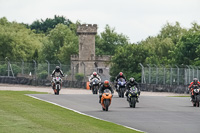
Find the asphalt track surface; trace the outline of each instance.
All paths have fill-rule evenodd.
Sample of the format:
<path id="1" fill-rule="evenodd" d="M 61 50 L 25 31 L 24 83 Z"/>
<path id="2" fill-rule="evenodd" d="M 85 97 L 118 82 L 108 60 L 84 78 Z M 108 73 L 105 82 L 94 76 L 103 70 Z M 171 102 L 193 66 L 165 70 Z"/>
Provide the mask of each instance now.
<path id="1" fill-rule="evenodd" d="M 65 107 L 70 108 L 89 115 L 105 120 L 115 123 L 123 125 L 143 131 L 149 133 L 200 133 L 200 107 L 193 107 L 191 102 L 190 102 L 188 97 L 176 97 L 154 96 L 140 96 L 139 103 L 136 104 L 136 108 L 130 108 L 128 103 L 125 98 L 120 98 L 116 95 L 113 97 L 111 105 L 108 111 L 103 111 L 101 106 L 98 102 L 98 95 L 86 94 L 62 94 L 58 95 L 48 94 L 34 94 L 32 96 L 61 105 Z"/>

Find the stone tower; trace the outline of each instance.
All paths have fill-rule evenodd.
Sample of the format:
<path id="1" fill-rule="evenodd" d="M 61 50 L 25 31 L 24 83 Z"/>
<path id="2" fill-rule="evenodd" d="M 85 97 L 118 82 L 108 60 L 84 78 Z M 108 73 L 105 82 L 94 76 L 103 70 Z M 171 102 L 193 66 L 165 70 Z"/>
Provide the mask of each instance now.
<path id="1" fill-rule="evenodd" d="M 83 69 L 87 66 L 87 69 L 92 69 L 94 65 L 95 55 L 95 36 L 97 33 L 97 26 L 95 23 L 94 25 L 88 24 L 89 25 L 84 24 L 79 26 L 78 25 L 77 32 L 78 36 L 79 34 L 79 73 L 84 73 L 85 70 L 86 74 L 91 73 L 88 71 Z"/>
<path id="2" fill-rule="evenodd" d="M 77 29 L 77 33 L 79 36 L 79 55 L 71 55 L 71 65 L 72 75 L 76 75 L 74 74 L 78 73 L 81 73 L 85 75 L 85 79 L 92 74 L 93 70 L 94 71 L 98 72 L 103 80 L 105 79 L 109 80 L 110 75 L 109 74 L 109 63 L 111 59 L 111 56 L 104 56 L 106 55 L 96 56 L 95 53 L 95 36 L 97 33 L 97 26 L 96 24 L 90 25 L 92 24 L 82 24 L 84 25 L 79 25 Z M 72 76 L 72 80 L 73 80 L 73 76 Z"/>

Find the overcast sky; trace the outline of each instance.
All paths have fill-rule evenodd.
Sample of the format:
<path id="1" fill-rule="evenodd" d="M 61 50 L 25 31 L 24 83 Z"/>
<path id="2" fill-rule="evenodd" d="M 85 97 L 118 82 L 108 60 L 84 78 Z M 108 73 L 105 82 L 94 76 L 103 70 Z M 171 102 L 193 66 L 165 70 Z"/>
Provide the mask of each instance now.
<path id="1" fill-rule="evenodd" d="M 56 15 L 63 16 L 69 19 L 75 23 L 78 19 L 81 23 L 94 24 L 98 24 L 98 34 L 104 30 L 106 24 L 115 29 L 115 31 L 119 34 L 121 33 L 129 37 L 131 43 L 135 43 L 145 39 L 149 36 L 153 36 L 157 35 L 163 26 L 168 22 L 173 24 L 177 21 L 185 28 L 190 28 L 192 22 L 196 22 L 200 25 L 200 0 L 0 0 L 0 18 L 5 17 L 10 21 L 21 22 L 31 24 L 33 21 L 42 19 L 44 20 L 47 18 L 52 18 Z"/>

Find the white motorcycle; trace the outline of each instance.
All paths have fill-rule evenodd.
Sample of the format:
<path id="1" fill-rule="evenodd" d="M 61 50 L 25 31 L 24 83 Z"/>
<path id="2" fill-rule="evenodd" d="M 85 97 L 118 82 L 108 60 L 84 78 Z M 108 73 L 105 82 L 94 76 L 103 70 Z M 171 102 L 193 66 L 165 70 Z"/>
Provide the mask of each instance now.
<path id="1" fill-rule="evenodd" d="M 62 80 L 60 76 L 55 76 L 57 77 L 53 77 L 52 81 L 53 85 L 52 83 L 54 92 L 55 95 L 59 95 L 59 93 L 61 89 Z"/>

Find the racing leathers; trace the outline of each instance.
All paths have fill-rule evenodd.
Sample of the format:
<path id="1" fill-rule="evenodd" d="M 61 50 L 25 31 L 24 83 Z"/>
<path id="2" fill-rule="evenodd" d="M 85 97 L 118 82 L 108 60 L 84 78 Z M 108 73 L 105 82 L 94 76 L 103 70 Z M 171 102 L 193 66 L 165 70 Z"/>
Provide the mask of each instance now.
<path id="1" fill-rule="evenodd" d="M 92 84 L 92 80 L 95 78 L 96 78 L 100 81 L 98 82 L 101 83 L 101 79 L 99 75 L 93 76 L 95 75 L 91 75 L 89 79 L 90 84 L 89 85 L 91 91 Z"/>
<path id="2" fill-rule="evenodd" d="M 109 84 L 106 88 L 106 85 L 105 87 L 103 83 L 100 87 L 99 92 L 99 103 L 101 103 L 101 101 L 102 93 L 103 93 L 105 89 L 109 89 L 111 92 L 113 96 L 113 94 L 114 92 L 111 86 Z"/>
<path id="3" fill-rule="evenodd" d="M 128 101 L 128 97 L 129 91 L 131 87 L 136 86 L 138 90 L 138 94 L 140 95 L 140 90 L 137 82 L 135 80 L 133 83 L 129 81 L 126 85 L 126 94 L 125 94 L 127 98 L 127 102 Z M 139 102 L 138 98 L 140 97 L 138 95 L 136 101 L 137 102 Z"/>
<path id="4" fill-rule="evenodd" d="M 63 78 L 64 76 L 64 75 L 62 71 L 63 70 L 57 69 L 53 70 L 53 71 L 51 75 L 52 75 L 52 82 L 51 80 L 52 84 L 52 89 L 55 89 L 55 85 L 53 81 L 56 76 L 60 76 L 60 74 Z M 62 86 L 62 83 L 61 84 Z"/>
<path id="5" fill-rule="evenodd" d="M 193 83 L 195 82 L 191 82 L 188 88 L 191 93 L 191 102 L 194 98 L 194 95 L 193 88 L 195 85 L 199 87 L 200 87 L 200 82 L 198 80 L 196 84 Z"/>

